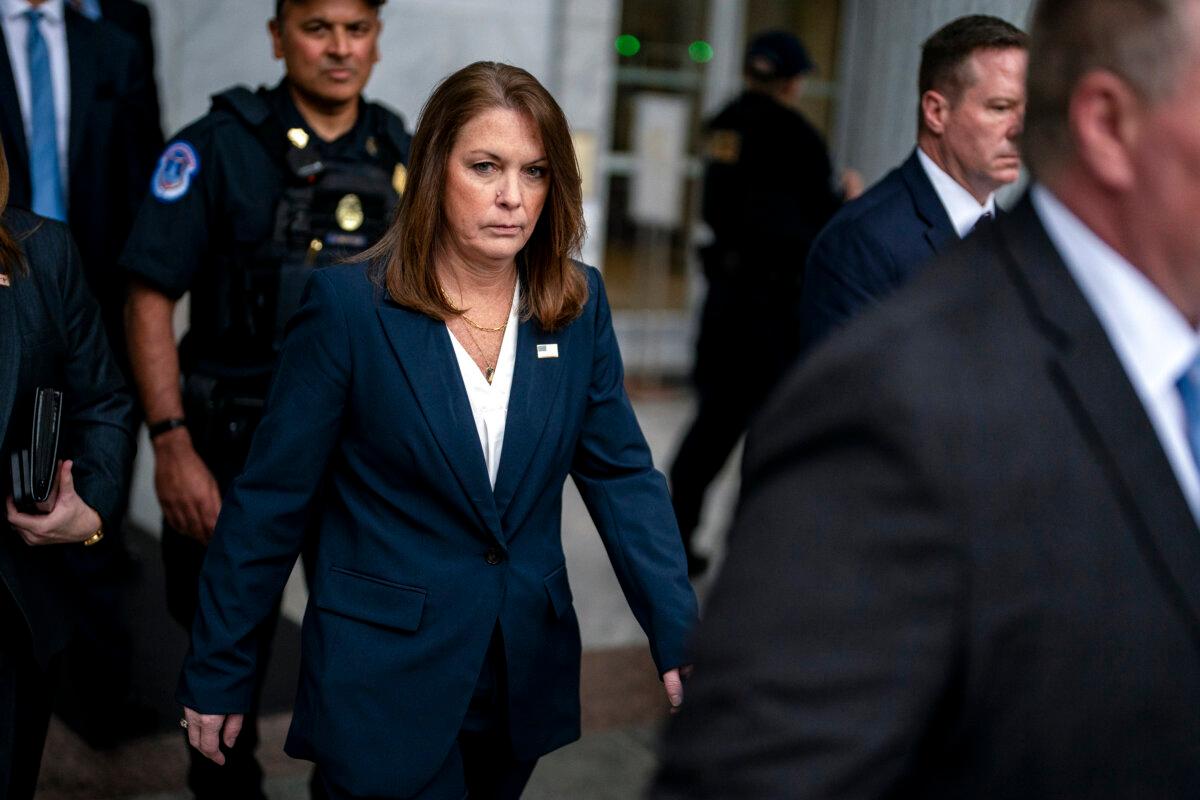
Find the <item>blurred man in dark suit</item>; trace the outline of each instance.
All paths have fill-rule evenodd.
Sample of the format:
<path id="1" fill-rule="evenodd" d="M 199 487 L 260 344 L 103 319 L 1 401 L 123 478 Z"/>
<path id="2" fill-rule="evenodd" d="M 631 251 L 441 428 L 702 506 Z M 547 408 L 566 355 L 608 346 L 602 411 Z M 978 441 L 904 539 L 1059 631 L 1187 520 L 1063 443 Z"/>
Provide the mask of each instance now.
<path id="1" fill-rule="evenodd" d="M 1036 183 L 1014 210 L 941 257 L 903 293 L 832 335 L 789 380 L 749 435 L 742 501 L 729 556 L 701 632 L 689 702 L 669 728 L 657 798 L 967 798 L 1085 800 L 1200 797 L 1200 225 L 1200 0 L 1044 0 L 1034 12 L 1024 153 Z"/>
<path id="2" fill-rule="evenodd" d="M 79 12 L 93 20 L 105 20 L 130 35 L 137 43 L 147 78 L 144 101 L 147 109 L 146 115 L 161 130 L 161 113 L 155 77 L 155 50 L 152 31 L 152 20 L 149 8 L 137 0 L 69 0 Z"/>
<path id="3" fill-rule="evenodd" d="M 886 298 L 931 259 L 972 230 L 981 218 L 995 216 L 995 190 L 1018 179 L 1020 166 L 1017 144 L 1024 110 L 1026 35 L 997 17 L 974 15 L 954 20 L 934 33 L 923 45 L 919 78 L 918 141 L 912 155 L 855 201 L 844 207 L 817 237 L 808 256 L 802 297 L 804 337 L 809 347 L 865 307 Z"/>

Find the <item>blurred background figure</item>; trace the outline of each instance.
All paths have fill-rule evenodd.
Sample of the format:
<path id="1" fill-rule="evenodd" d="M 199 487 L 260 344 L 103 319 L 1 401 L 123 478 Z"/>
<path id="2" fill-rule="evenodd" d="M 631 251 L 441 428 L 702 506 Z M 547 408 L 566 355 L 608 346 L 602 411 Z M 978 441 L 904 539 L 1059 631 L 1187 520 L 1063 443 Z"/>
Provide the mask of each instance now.
<path id="1" fill-rule="evenodd" d="M 1018 179 L 1021 170 L 1018 143 L 1025 108 L 1026 34 L 1006 21 L 991 16 L 973 15 L 954 20 L 937 31 L 922 45 L 918 89 L 919 93 L 917 146 L 907 160 L 872 187 L 864 196 L 839 212 L 813 245 L 804 277 L 802 322 L 808 347 L 863 309 L 889 296 L 929 260 L 972 231 L 981 220 L 996 217 L 995 192 Z"/>
<path id="2" fill-rule="evenodd" d="M 149 9 L 131 0 L 74 3 L 63 0 L 4 0 L 0 5 L 0 134 L 9 146 L 12 204 L 67 223 L 79 248 L 87 285 L 99 303 L 103 325 L 119 365 L 127 373 L 122 316 L 125 286 L 116 262 L 144 193 L 162 138 L 153 71 Z M 85 597 L 79 610 L 88 623 L 80 626 L 64 659 L 65 689 L 60 698 L 60 712 L 96 746 L 112 745 L 124 736 L 147 732 L 152 723 L 147 711 L 131 703 L 129 680 L 131 643 L 127 597 L 136 572 L 126 551 L 120 513 L 104 542 L 85 555 L 71 552 L 66 558 Z M 105 684 L 106 692 L 75 691 L 80 684 L 93 681 Z"/>
<path id="3" fill-rule="evenodd" d="M 696 415 L 680 446 L 670 469 L 673 504 L 688 557 L 689 573 L 697 575 L 707 567 L 707 558 L 696 552 L 692 539 L 700 520 L 705 493 L 775 383 L 798 354 L 800 342 L 799 297 L 805 260 L 812 240 L 845 199 L 852 199 L 862 191 L 862 178 L 852 171 L 844 173 L 841 188 L 835 187 L 829 154 L 823 137 L 795 107 L 814 64 L 799 38 L 785 31 L 772 31 L 756 35 L 746 48 L 744 63 L 745 90 L 707 124 L 702 214 L 716 239 L 701 252 L 708 287 L 700 325 L 693 376 L 698 404 Z"/>
<path id="4" fill-rule="evenodd" d="M 904 290 L 831 336 L 785 384 L 747 436 L 744 488 L 725 566 L 705 612 L 687 705 L 670 725 L 656 798 L 996 798 L 1000 800 L 1117 800 L 1195 796 L 1200 784 L 1200 322 L 1200 34 L 1200 0 L 1043 0 L 1033 14 L 1023 150 L 1034 182 L 1010 213 L 949 248 Z"/>
<path id="5" fill-rule="evenodd" d="M 225 491 L 241 470 L 261 415 L 285 324 L 299 304 L 301 290 L 310 272 L 373 245 L 383 231 L 403 187 L 408 136 L 398 115 L 361 97 L 379 56 L 380 0 L 277 0 L 268 28 L 274 56 L 285 64 L 285 78 L 272 88 L 233 87 L 213 97 L 211 112 L 176 134 L 164 152 L 122 260 L 132 282 L 128 304 L 129 348 L 154 450 L 156 494 L 163 511 L 162 549 L 168 610 L 187 631 L 196 613 L 198 575 Z M 198 798 L 262 797 L 261 770 L 253 754 L 257 743 L 256 697 L 241 738 L 222 768 L 190 749 L 189 785 Z M 172 325 L 176 300 L 191 291 L 188 331 L 178 349 Z M 276 616 L 271 614 L 260 634 L 260 662 L 268 658 Z"/>
<path id="6" fill-rule="evenodd" d="M 124 502 L 134 447 L 134 406 L 105 338 L 96 302 L 87 289 L 79 257 L 66 226 L 8 206 L 9 173 L 0 144 L 0 488 L 6 499 L 6 522 L 0 526 L 0 795 L 8 800 L 30 800 L 34 794 L 61 656 L 79 619 L 78 612 L 86 598 L 64 558 L 73 550 L 89 555 L 104 538 Z M 40 387 L 63 392 L 57 482 L 48 499 L 33 512 L 17 511 L 11 493 L 10 453 L 31 447 L 35 392 Z"/>

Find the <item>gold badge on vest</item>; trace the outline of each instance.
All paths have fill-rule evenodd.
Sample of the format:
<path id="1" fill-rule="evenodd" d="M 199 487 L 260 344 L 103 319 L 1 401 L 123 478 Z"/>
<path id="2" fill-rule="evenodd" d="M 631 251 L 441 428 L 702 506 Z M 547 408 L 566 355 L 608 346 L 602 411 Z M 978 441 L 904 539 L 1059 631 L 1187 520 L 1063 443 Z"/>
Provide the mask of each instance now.
<path id="1" fill-rule="evenodd" d="M 360 198 L 355 194 L 351 193 L 342 197 L 335 208 L 335 219 L 338 225 L 343 231 L 350 232 L 356 231 L 363 225 L 365 218 L 363 207 Z"/>

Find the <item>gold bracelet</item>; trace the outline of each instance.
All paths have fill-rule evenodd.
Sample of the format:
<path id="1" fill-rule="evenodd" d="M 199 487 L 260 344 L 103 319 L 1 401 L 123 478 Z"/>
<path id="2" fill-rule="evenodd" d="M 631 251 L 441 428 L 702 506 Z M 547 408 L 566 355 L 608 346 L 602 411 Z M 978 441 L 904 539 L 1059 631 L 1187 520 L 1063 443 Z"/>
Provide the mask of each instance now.
<path id="1" fill-rule="evenodd" d="M 89 547 L 98 543 L 104 538 L 104 531 L 102 525 L 90 536 L 82 542 L 83 546 Z"/>

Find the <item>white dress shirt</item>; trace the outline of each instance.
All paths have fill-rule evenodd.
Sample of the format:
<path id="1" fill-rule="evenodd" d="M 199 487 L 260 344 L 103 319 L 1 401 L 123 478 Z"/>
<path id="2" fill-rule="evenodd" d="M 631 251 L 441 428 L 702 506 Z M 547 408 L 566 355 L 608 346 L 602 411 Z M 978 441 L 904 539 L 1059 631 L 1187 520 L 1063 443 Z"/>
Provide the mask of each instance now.
<path id="1" fill-rule="evenodd" d="M 488 383 L 483 373 L 472 359 L 476 344 L 469 340 L 464 344 L 450 332 L 450 337 L 459 366 L 479 437 L 490 482 L 494 490 L 503 445 L 509 400 L 516 358 L 516 342 L 519 324 L 520 289 L 518 281 L 514 289 L 511 309 L 496 364 L 492 382 Z"/>
<path id="2" fill-rule="evenodd" d="M 59 163 L 64 189 L 68 188 L 68 162 L 70 87 L 69 58 L 66 35 L 64 0 L 47 0 L 36 7 L 42 16 L 40 30 L 48 49 L 53 90 Z M 27 53 L 28 19 L 23 15 L 35 6 L 25 0 L 0 0 L 0 27 L 2 27 L 21 112 L 27 144 L 31 141 L 32 132 L 31 107 L 31 82 Z"/>
<path id="3" fill-rule="evenodd" d="M 1031 191 L 1033 205 L 1054 244 L 1106 332 L 1151 421 L 1195 518 L 1200 522 L 1200 474 L 1187 440 L 1186 414 L 1175 383 L 1200 351 L 1200 337 L 1183 315 L 1146 276 L 1105 243 L 1047 189 L 1036 183 Z"/>
<path id="4" fill-rule="evenodd" d="M 985 213 L 995 216 L 995 193 L 989 195 L 986 202 L 981 205 L 969 191 L 943 170 L 918 146 L 917 151 L 918 159 L 948 215 L 959 238 L 965 237 L 975 226 Z"/>

